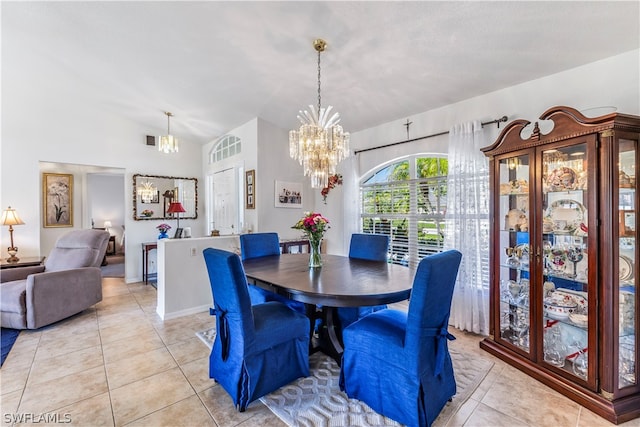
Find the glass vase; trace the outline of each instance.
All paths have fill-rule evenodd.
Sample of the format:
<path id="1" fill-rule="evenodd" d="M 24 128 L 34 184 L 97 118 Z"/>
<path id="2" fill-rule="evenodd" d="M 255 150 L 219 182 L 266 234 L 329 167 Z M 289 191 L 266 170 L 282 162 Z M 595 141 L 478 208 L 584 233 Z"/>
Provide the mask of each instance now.
<path id="1" fill-rule="evenodd" d="M 158 236 L 158 240 L 162 239 L 169 238 L 169 236 L 166 231 L 161 231 Z"/>
<path id="2" fill-rule="evenodd" d="M 322 238 L 314 238 L 310 236 L 309 239 L 310 246 L 309 267 L 313 268 L 322 266 L 322 259 L 320 249 Z"/>

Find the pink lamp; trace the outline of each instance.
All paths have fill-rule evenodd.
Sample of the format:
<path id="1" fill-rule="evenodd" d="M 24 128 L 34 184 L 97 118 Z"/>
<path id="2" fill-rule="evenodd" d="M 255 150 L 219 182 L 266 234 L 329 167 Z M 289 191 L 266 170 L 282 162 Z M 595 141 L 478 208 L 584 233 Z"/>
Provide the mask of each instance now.
<path id="1" fill-rule="evenodd" d="M 180 202 L 171 202 L 169 207 L 167 211 L 167 213 L 173 213 L 177 214 L 177 227 L 179 230 L 179 223 L 180 213 L 185 212 L 187 211 L 185 209 Z"/>

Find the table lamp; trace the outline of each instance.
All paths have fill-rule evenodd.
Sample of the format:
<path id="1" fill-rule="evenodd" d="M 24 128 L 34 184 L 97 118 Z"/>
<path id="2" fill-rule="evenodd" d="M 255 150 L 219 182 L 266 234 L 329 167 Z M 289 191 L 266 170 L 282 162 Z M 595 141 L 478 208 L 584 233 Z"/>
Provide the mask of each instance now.
<path id="1" fill-rule="evenodd" d="M 108 221 L 108 220 L 104 222 L 104 226 L 105 230 L 109 232 L 111 235 L 110 231 L 110 227 L 111 229 L 112 225 L 111 221 Z"/>
<path id="2" fill-rule="evenodd" d="M 15 210 L 10 207 L 3 211 L 1 219 L 2 225 L 8 225 L 9 227 L 11 246 L 7 248 L 10 256 L 7 260 L 9 262 L 17 262 L 20 260 L 16 255 L 18 251 L 18 248 L 14 246 L 13 235 L 13 225 L 23 225 L 24 223 L 20 218 Z"/>
<path id="3" fill-rule="evenodd" d="M 167 211 L 167 213 L 175 213 L 177 216 L 177 229 L 179 229 L 179 221 L 180 213 L 185 212 L 187 211 L 185 209 L 180 202 L 171 202 L 169 207 Z"/>

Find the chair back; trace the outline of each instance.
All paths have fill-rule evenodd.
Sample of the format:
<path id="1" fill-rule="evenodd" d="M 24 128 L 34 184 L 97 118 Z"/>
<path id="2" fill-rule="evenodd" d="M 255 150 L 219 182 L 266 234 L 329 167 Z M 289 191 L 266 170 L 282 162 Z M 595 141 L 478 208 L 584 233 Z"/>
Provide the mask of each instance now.
<path id="1" fill-rule="evenodd" d="M 48 256 L 45 262 L 45 271 L 58 271 L 76 268 L 91 267 L 100 267 L 105 254 L 110 235 L 108 231 L 91 229 L 69 231 L 57 239 L 54 247 Z"/>
<path id="2" fill-rule="evenodd" d="M 450 312 L 453 292 L 462 255 L 458 250 L 450 250 L 425 257 L 419 263 L 414 280 L 409 306 L 405 342 L 405 348 L 411 348 L 417 350 L 424 350 L 427 337 L 439 337 L 446 333 Z"/>
<path id="3" fill-rule="evenodd" d="M 269 232 L 267 233 L 252 233 L 240 235 L 240 241 L 242 260 L 266 256 L 276 255 L 280 255 L 280 247 L 278 234 L 274 232 Z"/>
<path id="4" fill-rule="evenodd" d="M 389 243 L 389 236 L 380 234 L 362 234 L 354 233 L 351 237 L 349 255 L 350 258 L 355 258 L 376 261 L 387 261 Z"/>
<path id="5" fill-rule="evenodd" d="M 214 248 L 206 248 L 203 253 L 209 277 L 216 317 L 217 332 L 222 342 L 223 352 L 223 360 L 226 359 L 226 355 L 238 351 L 243 354 L 244 340 L 251 342 L 253 335 L 253 315 L 248 291 L 246 278 L 240 257 L 236 253 Z"/>

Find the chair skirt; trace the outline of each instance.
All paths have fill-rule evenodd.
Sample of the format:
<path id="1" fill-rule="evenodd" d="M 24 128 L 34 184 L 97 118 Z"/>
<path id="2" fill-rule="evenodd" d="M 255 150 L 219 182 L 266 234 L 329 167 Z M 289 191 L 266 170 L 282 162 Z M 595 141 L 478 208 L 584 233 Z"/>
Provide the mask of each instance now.
<path id="1" fill-rule="evenodd" d="M 421 351 L 405 348 L 402 339 L 406 325 L 406 314 L 393 310 L 383 310 L 367 316 L 345 329 L 343 338 L 345 349 L 342 361 L 340 377 L 340 387 L 349 397 L 363 401 L 378 413 L 408 426 L 430 426 L 438 416 L 444 406 L 456 394 L 456 386 L 451 358 L 447 349 L 442 372 L 437 376 L 433 375 L 437 345 L 429 345 Z"/>
<path id="2" fill-rule="evenodd" d="M 239 330 L 231 328 L 229 338 L 230 342 L 228 357 L 223 358 L 223 346 L 220 335 L 217 334 L 210 356 L 209 376 L 217 381 L 229 394 L 238 410 L 244 411 L 251 402 L 301 377 L 309 376 L 308 352 L 309 348 L 309 320 L 304 316 L 278 303 L 272 302 L 253 307 L 256 320 L 255 336 L 238 339 Z M 260 314 L 271 314 L 266 317 Z"/>

